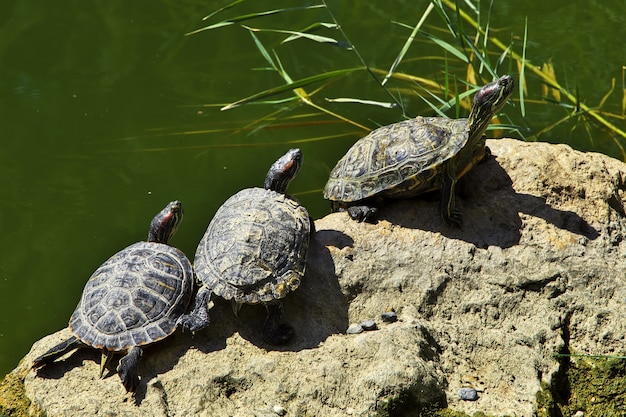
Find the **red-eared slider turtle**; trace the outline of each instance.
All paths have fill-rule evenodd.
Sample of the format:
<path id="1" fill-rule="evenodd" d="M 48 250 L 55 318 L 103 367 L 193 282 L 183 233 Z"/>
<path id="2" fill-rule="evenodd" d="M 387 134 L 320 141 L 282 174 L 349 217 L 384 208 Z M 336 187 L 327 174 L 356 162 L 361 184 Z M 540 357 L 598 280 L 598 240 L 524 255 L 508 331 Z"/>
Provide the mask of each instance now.
<path id="1" fill-rule="evenodd" d="M 191 263 L 181 251 L 167 244 L 182 220 L 183 210 L 179 200 L 168 204 L 151 222 L 147 242 L 139 242 L 127 247 L 111 257 L 94 272 L 84 288 L 81 299 L 70 320 L 69 327 L 74 335 L 34 360 L 32 366 L 38 368 L 53 361 L 72 349 L 90 347 L 102 350 L 101 374 L 114 353 L 125 353 L 120 362 L 117 371 L 127 391 L 134 392 L 138 383 L 137 366 L 142 354 L 142 346 L 161 340 L 174 332 L 178 318 L 185 312 L 193 293 L 193 271 Z"/>
<path id="2" fill-rule="evenodd" d="M 454 189 L 457 180 L 471 169 L 473 165 L 490 155 L 485 145 L 484 133 L 493 116 L 501 109 L 512 93 L 514 84 L 512 77 L 506 75 L 482 87 L 475 95 L 469 116 L 465 119 L 449 119 L 441 117 L 419 117 L 376 129 L 353 145 L 333 169 L 324 190 L 324 197 L 332 201 L 334 210 L 347 209 L 351 218 L 359 221 L 375 219 L 378 210 L 370 205 L 381 199 L 406 198 L 441 188 L 441 214 L 446 223 L 460 228 L 463 213 L 456 207 Z"/>
<path id="3" fill-rule="evenodd" d="M 194 332 L 208 326 L 208 304 L 211 293 L 233 301 L 235 313 L 243 303 L 251 304 L 265 303 L 268 313 L 262 331 L 263 338 L 267 343 L 276 345 L 286 343 L 293 334 L 293 328 L 284 322 L 282 306 L 279 300 L 298 287 L 305 272 L 306 256 L 312 227 L 307 210 L 297 201 L 286 194 L 288 184 L 298 172 L 302 163 L 302 152 L 298 149 L 291 149 L 271 166 L 266 178 L 264 188 L 249 188 L 240 191 L 228 199 L 217 211 L 210 223 L 197 249 L 194 261 L 195 274 L 201 282 L 193 311 L 179 320 L 180 324 Z"/>

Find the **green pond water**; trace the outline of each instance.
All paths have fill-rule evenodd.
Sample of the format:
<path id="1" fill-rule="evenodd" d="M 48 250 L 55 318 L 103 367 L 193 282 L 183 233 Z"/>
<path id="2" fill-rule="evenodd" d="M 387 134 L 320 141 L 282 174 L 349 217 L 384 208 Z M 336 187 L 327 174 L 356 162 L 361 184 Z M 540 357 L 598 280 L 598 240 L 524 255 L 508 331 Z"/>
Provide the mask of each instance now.
<path id="1" fill-rule="evenodd" d="M 250 105 L 223 112 L 219 106 L 284 83 L 275 72 L 262 70 L 268 66 L 247 30 L 235 25 L 184 37 L 186 33 L 203 26 L 202 18 L 224 3 L 216 1 L 80 1 L 4 0 L 0 6 L 0 176 L 2 180 L 0 214 L 0 377 L 11 370 L 37 339 L 65 327 L 90 274 L 112 254 L 129 244 L 145 238 L 151 218 L 170 200 L 179 199 L 185 204 L 185 219 L 172 243 L 192 258 L 197 244 L 217 207 L 241 188 L 261 185 L 269 165 L 290 147 L 301 147 L 305 157 L 303 169 L 290 189 L 317 219 L 330 211 L 320 193 L 330 170 L 348 147 L 366 131 L 301 105 Z M 604 105 L 609 111 L 620 113 L 626 18 L 619 2 L 535 1 L 494 3 L 491 19 L 492 29 L 507 44 L 513 39 L 518 53 L 528 20 L 528 58 L 537 66 L 552 59 L 559 81 L 578 92 L 587 105 L 597 106 L 616 79 L 616 89 Z M 415 25 L 429 2 L 374 0 L 354 2 L 332 0 L 327 3 L 366 62 L 373 67 L 388 70 L 411 31 L 393 22 Z M 370 128 L 402 120 L 402 111 L 358 104 L 328 103 L 325 98 L 348 97 L 384 101 L 390 100 L 363 70 L 340 79 L 314 96 L 316 102 Z M 280 45 L 286 35 L 259 33 L 259 39 L 278 52 L 284 67 L 294 79 L 360 64 L 353 51 L 303 40 Z M 541 104 L 541 83 L 529 76 L 527 112 L 522 116 L 517 93 L 505 110 L 511 122 L 524 127 L 527 138 L 570 112 L 559 106 Z M 609 132 L 590 126 L 591 140 L 583 123 L 565 122 L 539 139 L 567 143 L 579 149 L 601 151 L 621 159 L 621 151 Z M 443 81 L 444 53 L 419 35 L 398 71 Z M 244 22 L 250 26 L 301 29 L 314 22 L 331 20 L 322 8 Z M 254 1 L 210 19 L 213 24 L 224 17 L 312 2 Z M 415 94 L 405 102 L 408 115 L 434 114 Z M 424 30 L 437 35 L 442 22 L 435 12 L 428 19 Z M 517 68 L 506 59 L 499 71 L 518 77 Z M 277 121 L 258 122 L 280 108 L 284 110 Z M 463 77 L 463 66 L 450 62 L 450 70 Z M 318 33 L 339 37 L 338 31 L 326 30 Z M 404 82 L 405 92 L 419 87 Z M 322 84 L 307 86 L 309 93 Z"/>

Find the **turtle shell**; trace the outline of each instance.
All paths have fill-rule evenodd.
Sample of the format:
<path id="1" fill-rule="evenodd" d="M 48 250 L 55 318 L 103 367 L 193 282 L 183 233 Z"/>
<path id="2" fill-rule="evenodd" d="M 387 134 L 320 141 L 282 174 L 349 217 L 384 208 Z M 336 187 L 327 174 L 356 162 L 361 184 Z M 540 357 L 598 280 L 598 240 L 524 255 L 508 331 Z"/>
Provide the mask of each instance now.
<path id="1" fill-rule="evenodd" d="M 413 119 L 378 128 L 354 144 L 332 170 L 324 191 L 324 197 L 332 201 L 347 202 L 354 202 L 378 195 L 389 198 L 409 197 L 439 188 L 439 175 L 445 162 L 458 155 L 466 145 L 469 135 L 467 119 L 450 119 L 439 117 L 417 117 Z"/>
<path id="2" fill-rule="evenodd" d="M 259 188 L 249 188 L 241 191 L 229 198 L 218 210 L 209 225 L 197 249 L 194 261 L 196 276 L 216 294 L 226 299 L 232 299 L 237 302 L 251 304 L 283 298 L 291 291 L 297 289 L 304 274 L 311 230 L 308 211 L 294 199 L 284 194 L 271 190 Z"/>
<path id="3" fill-rule="evenodd" d="M 193 270 L 190 262 L 180 250 L 165 244 L 153 242 L 139 242 L 127 247 L 111 257 L 94 272 L 85 287 L 80 301 L 70 320 L 70 329 L 83 342 L 94 347 L 114 351 L 120 351 L 158 341 L 172 333 L 176 327 L 176 321 L 185 311 L 192 295 L 193 285 Z"/>

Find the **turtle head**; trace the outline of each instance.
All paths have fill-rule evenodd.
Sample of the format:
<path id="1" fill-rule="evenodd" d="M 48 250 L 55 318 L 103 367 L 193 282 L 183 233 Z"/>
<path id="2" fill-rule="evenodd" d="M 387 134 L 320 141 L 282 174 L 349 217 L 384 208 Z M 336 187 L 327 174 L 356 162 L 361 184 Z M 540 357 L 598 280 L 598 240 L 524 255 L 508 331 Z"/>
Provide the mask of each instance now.
<path id="1" fill-rule="evenodd" d="M 148 237 L 148 241 L 167 244 L 172 236 L 175 234 L 183 218 L 183 212 L 182 203 L 179 201 L 172 201 L 160 212 L 154 217 L 150 225 Z"/>
<path id="2" fill-rule="evenodd" d="M 290 149 L 288 152 L 273 163 L 268 172 L 265 181 L 264 188 L 267 189 L 273 190 L 280 193 L 286 193 L 287 188 L 292 179 L 297 175 L 302 165 L 303 156 L 300 149 Z"/>
<path id="3" fill-rule="evenodd" d="M 513 92 L 514 84 L 514 80 L 510 75 L 505 75 L 483 87 L 474 95 L 472 106 L 469 117 L 469 134 L 472 139 L 479 139 L 483 134 L 494 115 L 501 110 L 504 105 Z"/>

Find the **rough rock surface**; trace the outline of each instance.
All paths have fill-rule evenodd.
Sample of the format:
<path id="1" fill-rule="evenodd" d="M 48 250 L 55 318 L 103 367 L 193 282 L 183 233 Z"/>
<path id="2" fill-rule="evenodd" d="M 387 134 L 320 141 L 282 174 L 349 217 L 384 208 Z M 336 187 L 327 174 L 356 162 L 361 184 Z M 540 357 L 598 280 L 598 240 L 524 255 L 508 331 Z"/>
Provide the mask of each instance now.
<path id="1" fill-rule="evenodd" d="M 563 366 L 552 355 L 570 348 L 577 353 L 608 354 L 624 351 L 626 299 L 625 187 L 619 173 L 626 173 L 626 164 L 601 155 L 580 153 L 566 146 L 503 140 L 487 141 L 496 158 L 476 167 L 465 179 L 459 204 L 465 213 L 462 231 L 444 226 L 439 215 L 437 196 L 400 201 L 383 208 L 378 224 L 355 223 L 344 213 L 336 213 L 316 221 L 317 232 L 311 246 L 307 274 L 300 289 L 285 299 L 285 312 L 297 331 L 294 343 L 276 351 L 263 343 L 258 332 L 265 314 L 263 306 L 244 306 L 237 321 L 227 303 L 217 300 L 212 312 L 213 322 L 207 330 L 194 335 L 177 332 L 172 338 L 146 349 L 139 371 L 142 379 L 135 399 L 126 394 L 116 374 L 99 380 L 99 354 L 85 349 L 37 372 L 29 371 L 24 386 L 33 410 L 45 410 L 48 416 L 124 415 L 129 416 L 277 416 L 276 409 L 288 416 L 414 415 L 421 404 L 438 401 L 456 410 L 515 416 L 532 416 L 541 382 L 552 383 Z M 66 329 L 38 341 L 14 373 L 23 373 L 32 359 L 69 335 Z M 350 324 L 376 319 L 378 329 L 357 334 L 344 334 Z M 459 390 L 465 387 L 478 390 L 477 401 L 460 401 Z M 384 324 L 380 315 L 391 307 L 398 313 L 398 321 Z"/>

